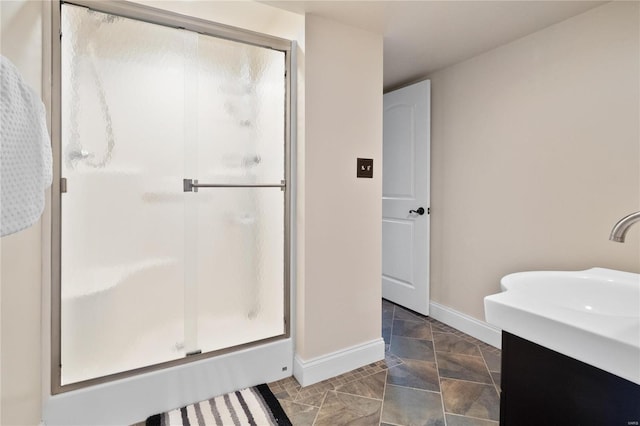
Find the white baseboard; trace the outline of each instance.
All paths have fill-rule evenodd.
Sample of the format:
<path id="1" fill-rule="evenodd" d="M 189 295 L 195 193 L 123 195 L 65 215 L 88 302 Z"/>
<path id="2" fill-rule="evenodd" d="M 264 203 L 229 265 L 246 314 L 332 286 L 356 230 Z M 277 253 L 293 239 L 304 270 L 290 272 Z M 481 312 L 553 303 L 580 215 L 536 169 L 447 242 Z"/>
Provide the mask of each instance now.
<path id="1" fill-rule="evenodd" d="M 432 301 L 430 303 L 430 311 L 429 316 L 449 326 L 457 329 L 471 336 L 497 348 L 501 348 L 501 330 L 493 325 L 484 322 L 448 307 Z"/>
<path id="2" fill-rule="evenodd" d="M 384 359 L 385 355 L 385 345 L 382 337 L 368 342 L 308 360 L 303 360 L 296 354 L 294 358 L 293 367 L 293 375 L 302 386 L 308 386 L 353 370 L 374 362 Z"/>

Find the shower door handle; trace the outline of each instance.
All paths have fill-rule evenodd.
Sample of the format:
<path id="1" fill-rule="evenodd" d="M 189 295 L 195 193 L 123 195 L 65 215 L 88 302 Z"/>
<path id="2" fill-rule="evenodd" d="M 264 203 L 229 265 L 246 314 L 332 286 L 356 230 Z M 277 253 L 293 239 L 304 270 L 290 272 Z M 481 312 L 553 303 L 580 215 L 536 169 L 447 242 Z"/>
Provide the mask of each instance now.
<path id="1" fill-rule="evenodd" d="M 190 179 L 183 179 L 183 192 L 198 192 L 198 188 L 272 188 L 280 188 L 284 191 L 286 187 L 286 181 L 282 180 L 280 184 L 204 184 L 198 183 L 198 180 Z"/>

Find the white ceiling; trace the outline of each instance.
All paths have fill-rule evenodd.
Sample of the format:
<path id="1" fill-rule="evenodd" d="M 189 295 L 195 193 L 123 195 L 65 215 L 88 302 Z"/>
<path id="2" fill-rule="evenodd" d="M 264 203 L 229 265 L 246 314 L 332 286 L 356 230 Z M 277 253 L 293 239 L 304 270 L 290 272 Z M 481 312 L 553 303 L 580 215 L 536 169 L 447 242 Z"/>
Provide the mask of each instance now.
<path id="1" fill-rule="evenodd" d="M 467 59 L 581 13 L 607 2 L 598 1 L 401 1 L 262 1 L 267 4 L 301 14 L 309 13 L 384 35 L 384 88 L 388 89 L 422 78 L 434 71 Z"/>

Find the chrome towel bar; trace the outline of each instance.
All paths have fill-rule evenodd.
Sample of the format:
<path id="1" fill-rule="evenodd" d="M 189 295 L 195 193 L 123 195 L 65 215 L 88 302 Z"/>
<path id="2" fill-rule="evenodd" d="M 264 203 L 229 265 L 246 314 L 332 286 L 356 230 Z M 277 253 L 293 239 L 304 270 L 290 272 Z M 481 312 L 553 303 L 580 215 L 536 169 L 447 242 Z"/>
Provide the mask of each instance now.
<path id="1" fill-rule="evenodd" d="M 271 188 L 269 187 L 280 188 L 284 191 L 286 187 L 286 181 L 282 180 L 280 184 L 200 184 L 197 179 L 183 179 L 183 192 L 198 192 L 198 188 Z"/>

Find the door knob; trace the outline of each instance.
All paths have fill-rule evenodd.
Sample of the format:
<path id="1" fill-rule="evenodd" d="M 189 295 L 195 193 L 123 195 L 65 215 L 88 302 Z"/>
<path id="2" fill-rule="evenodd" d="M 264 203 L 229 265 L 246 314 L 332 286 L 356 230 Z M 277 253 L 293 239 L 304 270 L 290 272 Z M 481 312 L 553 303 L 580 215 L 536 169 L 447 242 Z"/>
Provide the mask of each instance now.
<path id="1" fill-rule="evenodd" d="M 419 215 L 423 215 L 425 213 L 425 209 L 422 207 L 420 207 L 416 210 L 410 210 L 409 213 L 417 213 Z"/>

